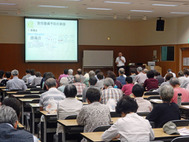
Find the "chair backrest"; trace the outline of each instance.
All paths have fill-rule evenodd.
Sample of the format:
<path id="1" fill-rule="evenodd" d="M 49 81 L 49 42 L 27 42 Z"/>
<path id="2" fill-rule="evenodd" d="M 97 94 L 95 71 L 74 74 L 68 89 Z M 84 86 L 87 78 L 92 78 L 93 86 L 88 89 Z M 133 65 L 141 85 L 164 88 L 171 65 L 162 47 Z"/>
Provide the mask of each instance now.
<path id="1" fill-rule="evenodd" d="M 149 91 L 144 94 L 145 95 L 159 95 L 159 93 L 157 92 L 153 92 Z"/>
<path id="2" fill-rule="evenodd" d="M 180 126 L 189 126 L 189 120 L 172 120 L 173 124 L 174 122 L 177 127 Z"/>
<path id="3" fill-rule="evenodd" d="M 77 117 L 77 115 L 71 115 L 69 116 L 68 116 L 64 119 L 76 119 Z"/>
<path id="4" fill-rule="evenodd" d="M 111 117 L 121 117 L 121 114 L 119 114 L 115 112 L 110 112 Z"/>
<path id="5" fill-rule="evenodd" d="M 41 98 L 39 97 L 41 96 L 32 94 L 28 94 L 23 97 L 25 98 Z"/>
<path id="6" fill-rule="evenodd" d="M 181 105 L 189 105 L 189 102 L 182 102 Z"/>
<path id="7" fill-rule="evenodd" d="M 182 137 L 178 137 L 173 139 L 171 142 L 189 142 L 189 137 L 187 135 L 186 137 L 184 136 Z"/>
<path id="8" fill-rule="evenodd" d="M 40 100 L 39 99 L 35 99 L 30 102 L 32 103 L 39 103 Z"/>
<path id="9" fill-rule="evenodd" d="M 93 132 L 97 132 L 104 131 L 110 128 L 112 126 L 108 125 L 107 126 L 103 126 L 97 127 L 97 128 L 93 130 Z"/>
<path id="10" fill-rule="evenodd" d="M 160 96 L 151 96 L 147 98 L 147 100 L 154 99 L 160 99 Z"/>
<path id="11" fill-rule="evenodd" d="M 153 127 L 151 128 L 155 128 L 155 122 L 151 121 L 150 120 L 150 125 Z"/>
<path id="12" fill-rule="evenodd" d="M 138 112 L 136 113 L 140 116 L 146 116 L 151 112 Z"/>

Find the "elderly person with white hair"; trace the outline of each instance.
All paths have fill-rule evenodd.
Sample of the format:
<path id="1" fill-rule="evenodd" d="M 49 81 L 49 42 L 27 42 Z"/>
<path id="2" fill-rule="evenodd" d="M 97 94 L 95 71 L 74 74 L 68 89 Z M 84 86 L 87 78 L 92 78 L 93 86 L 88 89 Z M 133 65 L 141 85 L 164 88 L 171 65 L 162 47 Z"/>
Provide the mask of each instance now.
<path id="1" fill-rule="evenodd" d="M 177 104 L 173 103 L 171 103 L 171 99 L 173 98 L 174 91 L 172 86 L 170 85 L 165 85 L 160 88 L 160 96 L 163 102 L 164 103 L 156 104 L 152 111 L 151 111 L 146 118 L 147 119 L 150 121 L 156 122 L 155 123 L 155 127 L 159 128 L 163 127 L 164 124 L 169 121 L 174 120 L 180 120 L 181 117 L 180 114 L 179 108 Z"/>
<path id="2" fill-rule="evenodd" d="M 65 86 L 69 84 L 69 82 L 67 78 L 66 77 L 62 77 L 60 81 L 60 87 L 58 87 L 58 90 L 62 92 L 64 92 L 64 90 Z"/>
<path id="3" fill-rule="evenodd" d="M 70 84 L 74 82 L 73 69 L 69 69 L 68 71 L 68 75 L 67 80 L 68 78 L 69 84 Z"/>
<path id="4" fill-rule="evenodd" d="M 28 88 L 27 87 L 24 82 L 24 81 L 18 78 L 19 74 L 18 70 L 15 69 L 11 71 L 11 75 L 13 76 L 13 79 L 9 80 L 7 83 L 6 88 L 9 90 L 20 90 L 24 91 Z"/>
<path id="5" fill-rule="evenodd" d="M 133 82 L 136 83 L 143 84 L 146 79 L 147 79 L 147 76 L 144 72 L 143 74 L 143 70 L 142 67 L 138 67 L 137 69 L 138 75 L 135 76 L 135 78 Z"/>

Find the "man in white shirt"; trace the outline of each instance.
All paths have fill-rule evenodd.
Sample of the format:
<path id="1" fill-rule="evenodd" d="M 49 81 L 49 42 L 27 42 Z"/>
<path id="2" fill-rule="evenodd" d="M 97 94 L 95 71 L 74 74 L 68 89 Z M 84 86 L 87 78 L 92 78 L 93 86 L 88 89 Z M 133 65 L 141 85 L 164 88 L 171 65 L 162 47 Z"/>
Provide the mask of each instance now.
<path id="1" fill-rule="evenodd" d="M 117 56 L 115 63 L 117 64 L 117 70 L 119 71 L 120 68 L 124 68 L 125 70 L 125 66 L 126 60 L 124 56 L 122 56 L 122 52 L 119 52 L 118 54 L 118 58 Z"/>
<path id="2" fill-rule="evenodd" d="M 143 71 L 142 67 L 138 67 L 137 69 L 138 75 L 135 76 L 134 83 L 137 84 L 135 83 L 143 84 L 146 79 L 147 79 L 147 75 L 142 72 Z"/>

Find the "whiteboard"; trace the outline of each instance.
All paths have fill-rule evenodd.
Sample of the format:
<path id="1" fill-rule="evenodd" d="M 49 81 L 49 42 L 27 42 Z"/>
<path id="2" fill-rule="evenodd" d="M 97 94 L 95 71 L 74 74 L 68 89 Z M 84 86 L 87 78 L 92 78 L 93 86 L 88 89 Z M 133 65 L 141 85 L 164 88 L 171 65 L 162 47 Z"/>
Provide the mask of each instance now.
<path id="1" fill-rule="evenodd" d="M 113 59 L 114 61 L 113 56 L 113 50 L 84 50 L 83 53 L 83 66 L 84 68 L 89 67 L 113 67 L 114 63 L 113 65 L 114 62 Z"/>

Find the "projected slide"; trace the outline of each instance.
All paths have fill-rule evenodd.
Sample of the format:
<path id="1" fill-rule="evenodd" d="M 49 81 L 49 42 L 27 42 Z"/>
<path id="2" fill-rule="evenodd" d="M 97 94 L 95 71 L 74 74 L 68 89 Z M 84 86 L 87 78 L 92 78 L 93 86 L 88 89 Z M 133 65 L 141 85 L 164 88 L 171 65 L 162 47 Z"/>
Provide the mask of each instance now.
<path id="1" fill-rule="evenodd" d="M 28 62 L 77 62 L 78 57 L 78 36 L 77 38 L 78 33 L 77 24 L 77 20 L 70 20 L 48 19 L 41 19 L 29 18 L 25 18 L 25 61 Z"/>

